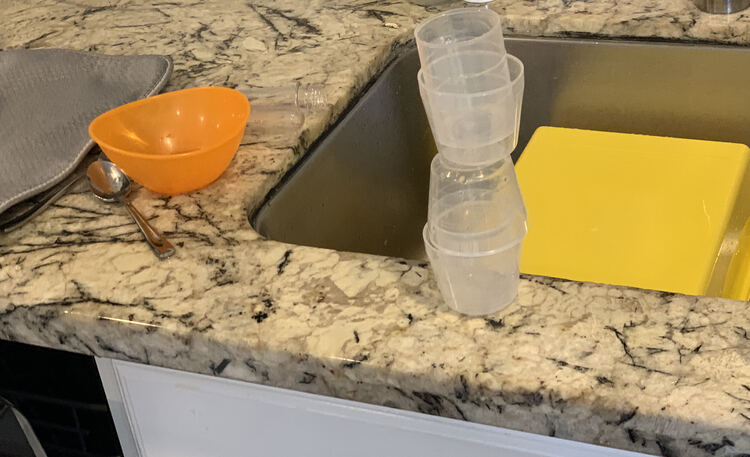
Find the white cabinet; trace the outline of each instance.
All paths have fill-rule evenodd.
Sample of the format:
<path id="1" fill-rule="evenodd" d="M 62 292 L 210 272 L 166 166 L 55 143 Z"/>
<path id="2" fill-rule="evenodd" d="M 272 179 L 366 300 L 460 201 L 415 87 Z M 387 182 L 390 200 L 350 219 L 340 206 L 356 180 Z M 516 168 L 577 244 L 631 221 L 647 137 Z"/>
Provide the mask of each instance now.
<path id="1" fill-rule="evenodd" d="M 96 359 L 126 457 L 290 457 L 294 456 L 317 457 L 404 457 L 408 456 L 517 457 L 635 457 L 639 454 L 449 419 L 248 383 L 105 359 Z"/>

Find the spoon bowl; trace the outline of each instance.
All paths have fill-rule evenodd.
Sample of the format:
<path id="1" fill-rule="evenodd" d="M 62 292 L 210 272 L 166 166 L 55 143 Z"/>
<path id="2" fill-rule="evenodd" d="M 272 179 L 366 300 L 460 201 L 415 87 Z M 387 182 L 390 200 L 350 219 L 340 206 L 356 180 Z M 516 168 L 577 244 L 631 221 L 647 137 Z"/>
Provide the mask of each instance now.
<path id="1" fill-rule="evenodd" d="M 109 202 L 115 202 L 122 201 L 130 193 L 131 187 L 130 180 L 115 164 L 105 161 L 96 161 L 89 166 L 87 173 L 91 189 L 95 196 L 104 201 Z"/>

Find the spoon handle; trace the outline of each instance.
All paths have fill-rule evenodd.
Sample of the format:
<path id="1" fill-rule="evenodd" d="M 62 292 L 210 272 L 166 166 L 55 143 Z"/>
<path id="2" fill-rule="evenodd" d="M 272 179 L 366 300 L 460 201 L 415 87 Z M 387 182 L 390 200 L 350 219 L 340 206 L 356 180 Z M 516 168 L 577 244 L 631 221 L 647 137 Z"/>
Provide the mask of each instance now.
<path id="1" fill-rule="evenodd" d="M 174 254 L 175 249 L 171 243 L 157 230 L 149 224 L 149 223 L 133 205 L 127 201 L 122 201 L 130 214 L 142 232 L 155 253 L 160 259 L 164 259 Z"/>

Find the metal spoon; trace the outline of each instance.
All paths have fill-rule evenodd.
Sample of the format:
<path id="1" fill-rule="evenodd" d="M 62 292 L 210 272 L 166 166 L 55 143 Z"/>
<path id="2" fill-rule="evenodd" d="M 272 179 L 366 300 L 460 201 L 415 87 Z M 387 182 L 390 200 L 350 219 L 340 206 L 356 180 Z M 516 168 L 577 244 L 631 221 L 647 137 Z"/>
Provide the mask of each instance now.
<path id="1" fill-rule="evenodd" d="M 136 208 L 126 198 L 131 189 L 130 180 L 114 163 L 99 160 L 88 166 L 87 175 L 91 189 L 95 196 L 106 202 L 119 202 L 125 206 L 159 259 L 167 258 L 175 253 L 175 248 L 162 234 L 152 227 Z"/>

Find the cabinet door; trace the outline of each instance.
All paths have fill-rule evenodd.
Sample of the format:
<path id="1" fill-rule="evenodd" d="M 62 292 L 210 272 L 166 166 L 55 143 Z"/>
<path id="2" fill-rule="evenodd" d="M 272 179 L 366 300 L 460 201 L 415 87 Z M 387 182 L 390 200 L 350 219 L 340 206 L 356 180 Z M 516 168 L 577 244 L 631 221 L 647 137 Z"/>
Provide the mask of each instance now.
<path id="1" fill-rule="evenodd" d="M 403 457 L 415 455 L 481 457 L 634 457 L 639 454 L 449 419 L 270 387 L 118 361 L 108 361 L 99 368 L 111 366 L 115 376 L 102 375 L 111 401 L 116 400 L 110 394 L 119 390 L 129 424 L 118 421 L 118 431 L 131 432 L 135 443 L 134 457 L 245 457 L 249 456 L 280 457 L 304 456 L 309 457 Z"/>

